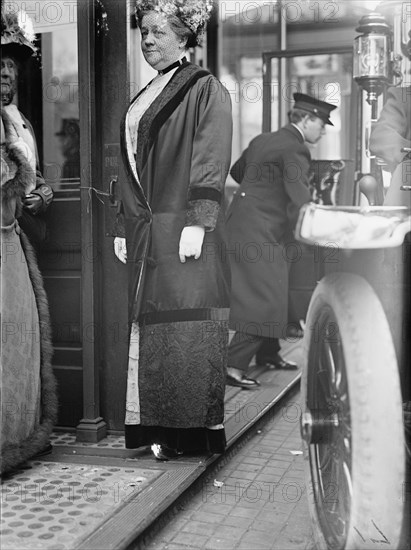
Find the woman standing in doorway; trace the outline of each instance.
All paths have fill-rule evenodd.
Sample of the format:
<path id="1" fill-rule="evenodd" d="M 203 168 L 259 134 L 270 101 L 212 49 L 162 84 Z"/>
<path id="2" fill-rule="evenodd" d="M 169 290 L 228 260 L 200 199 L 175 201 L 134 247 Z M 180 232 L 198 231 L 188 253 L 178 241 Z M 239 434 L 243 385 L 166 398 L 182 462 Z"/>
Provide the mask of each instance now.
<path id="1" fill-rule="evenodd" d="M 57 417 L 58 406 L 55 379 L 51 363 L 52 353 L 51 329 L 47 298 L 33 245 L 30 239 L 42 233 L 36 230 L 43 225 L 36 222 L 37 214 L 43 211 L 52 200 L 52 191 L 36 170 L 35 145 L 33 137 L 15 104 L 11 104 L 17 85 L 17 63 L 23 63 L 36 51 L 27 13 L 2 10 L 1 15 L 1 151 L 1 313 L 2 341 L 0 359 L 0 474 L 10 473 L 35 455 L 51 453 L 50 436 Z M 30 235 L 25 234 L 27 230 L 33 230 Z M 21 217 L 24 209 L 26 216 Z"/>
<path id="2" fill-rule="evenodd" d="M 141 34 L 141 45 L 144 58 L 159 73 L 131 102 L 122 123 L 122 150 L 129 178 L 122 184 L 122 211 L 116 232 L 115 249 L 117 255 L 129 268 L 129 314 L 131 325 L 128 371 L 125 436 L 127 449 L 150 445 L 156 457 L 162 459 L 178 456 L 182 452 L 224 452 L 225 434 L 223 425 L 225 372 L 227 354 L 229 299 L 229 267 L 221 252 L 224 245 L 224 214 L 222 207 L 225 181 L 230 164 L 232 128 L 230 95 L 219 81 L 207 71 L 187 61 L 186 50 L 199 44 L 212 6 L 208 0 L 137 0 L 136 15 Z"/>

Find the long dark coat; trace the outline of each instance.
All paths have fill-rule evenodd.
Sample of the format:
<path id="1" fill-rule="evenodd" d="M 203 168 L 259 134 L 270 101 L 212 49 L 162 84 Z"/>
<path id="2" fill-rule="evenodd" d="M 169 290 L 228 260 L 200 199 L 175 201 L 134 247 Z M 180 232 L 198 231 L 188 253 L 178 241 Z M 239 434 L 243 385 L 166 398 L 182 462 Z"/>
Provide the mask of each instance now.
<path id="1" fill-rule="evenodd" d="M 204 308 L 229 308 L 229 266 L 220 253 L 224 239 L 224 213 L 219 209 L 230 164 L 232 131 L 231 104 L 228 93 L 218 80 L 206 71 L 200 71 L 194 65 L 188 64 L 177 71 L 166 88 L 172 87 L 169 95 L 162 93 L 143 118 L 140 124 L 138 143 L 142 144 L 137 156 L 138 181 L 131 166 L 130 145 L 126 143 L 124 127 L 133 102 L 127 112 L 122 125 L 123 150 L 130 180 L 121 188 L 127 244 L 129 275 L 130 320 L 134 321 L 147 314 L 158 322 L 164 319 L 187 320 L 204 318 Z M 184 265 L 180 262 L 178 254 L 180 236 L 184 225 L 204 225 L 207 231 L 200 260 L 189 259 Z M 184 70 L 193 79 L 190 84 L 184 76 Z M 148 129 L 144 134 L 145 123 Z"/>
<path id="2" fill-rule="evenodd" d="M 253 139 L 238 161 L 232 167 L 231 174 L 241 185 L 235 194 L 227 215 L 228 255 L 231 261 L 232 281 L 230 328 L 253 335 L 276 338 L 283 337 L 287 321 L 288 301 L 288 270 L 290 263 L 297 257 L 295 247 L 287 244 L 291 237 L 298 215 L 299 208 L 310 199 L 308 180 L 311 159 L 309 150 L 297 128 L 290 124 L 273 133 L 262 134 Z"/>
<path id="3" fill-rule="evenodd" d="M 164 89 L 144 114 L 139 124 L 136 161 L 138 177 L 133 168 L 133 153 L 126 137 L 129 108 L 122 125 L 123 147 L 129 178 L 122 186 L 122 196 L 129 276 L 130 321 L 139 324 L 138 387 L 129 382 L 129 387 L 136 388 L 133 403 L 127 402 L 127 411 L 137 409 L 139 418 L 126 424 L 126 447 L 134 448 L 155 442 L 186 450 L 208 449 L 213 452 L 222 452 L 225 444 L 224 429 L 210 430 L 210 426 L 222 425 L 224 415 L 224 381 L 227 356 L 230 279 L 229 264 L 221 253 L 225 241 L 224 214 L 219 208 L 223 201 L 224 187 L 230 164 L 232 131 L 231 104 L 229 94 L 216 78 L 209 73 L 189 63 L 185 63 L 175 73 Z M 200 259 L 190 258 L 181 264 L 178 253 L 182 228 L 191 225 L 203 225 L 206 231 Z"/>

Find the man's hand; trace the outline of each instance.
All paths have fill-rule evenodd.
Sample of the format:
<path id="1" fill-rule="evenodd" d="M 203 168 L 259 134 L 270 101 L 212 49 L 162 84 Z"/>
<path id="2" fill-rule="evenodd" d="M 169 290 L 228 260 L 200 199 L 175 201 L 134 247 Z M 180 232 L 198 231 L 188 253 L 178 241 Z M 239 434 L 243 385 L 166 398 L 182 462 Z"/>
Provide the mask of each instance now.
<path id="1" fill-rule="evenodd" d="M 127 256 L 126 239 L 121 237 L 116 237 L 114 240 L 114 250 L 115 254 L 120 261 L 125 264 L 127 261 Z"/>
<path id="2" fill-rule="evenodd" d="M 22 202 L 23 204 L 23 208 L 28 211 L 33 215 L 35 215 L 40 212 L 43 208 L 43 199 L 37 194 L 29 194 L 24 197 Z"/>
<path id="3" fill-rule="evenodd" d="M 182 263 L 186 263 L 186 258 L 194 256 L 195 260 L 199 258 L 201 254 L 205 231 L 204 227 L 200 226 L 188 226 L 183 228 L 180 239 L 179 246 L 179 256 Z"/>

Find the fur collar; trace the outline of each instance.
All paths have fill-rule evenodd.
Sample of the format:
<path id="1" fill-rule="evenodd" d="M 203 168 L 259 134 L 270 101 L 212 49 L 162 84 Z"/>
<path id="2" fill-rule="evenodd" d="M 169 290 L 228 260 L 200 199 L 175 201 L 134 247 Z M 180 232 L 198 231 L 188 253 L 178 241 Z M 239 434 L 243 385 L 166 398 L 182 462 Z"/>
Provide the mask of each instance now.
<path id="1" fill-rule="evenodd" d="M 18 205 L 21 201 L 21 199 L 26 193 L 26 189 L 35 182 L 36 174 L 22 153 L 18 148 L 14 146 L 10 138 L 11 134 L 11 122 L 8 116 L 2 108 L 1 110 L 1 118 L 5 131 L 5 142 L 2 146 L 2 162 L 6 162 L 6 159 L 13 162 L 16 166 L 17 170 L 13 178 L 12 178 L 1 184 L 1 197 L 2 201 L 9 201 L 13 199 L 18 199 Z"/>

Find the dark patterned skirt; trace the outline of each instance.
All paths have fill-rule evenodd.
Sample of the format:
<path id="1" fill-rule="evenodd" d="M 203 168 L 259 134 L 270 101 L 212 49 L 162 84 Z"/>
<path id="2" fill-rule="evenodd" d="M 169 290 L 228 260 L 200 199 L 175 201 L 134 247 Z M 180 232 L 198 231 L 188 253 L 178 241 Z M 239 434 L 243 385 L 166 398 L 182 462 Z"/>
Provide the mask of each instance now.
<path id="1" fill-rule="evenodd" d="M 183 321 L 182 322 L 139 325 L 139 351 L 134 370 L 134 392 L 130 394 L 130 364 L 127 400 L 127 411 L 134 413 L 126 417 L 125 437 L 127 448 L 136 448 L 157 443 L 188 452 L 206 451 L 220 454 L 225 448 L 225 432 L 223 427 L 224 411 L 225 375 L 227 361 L 228 321 Z"/>

